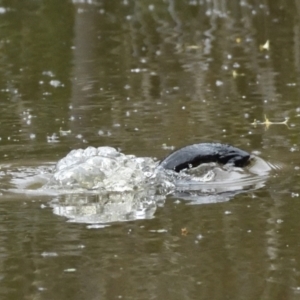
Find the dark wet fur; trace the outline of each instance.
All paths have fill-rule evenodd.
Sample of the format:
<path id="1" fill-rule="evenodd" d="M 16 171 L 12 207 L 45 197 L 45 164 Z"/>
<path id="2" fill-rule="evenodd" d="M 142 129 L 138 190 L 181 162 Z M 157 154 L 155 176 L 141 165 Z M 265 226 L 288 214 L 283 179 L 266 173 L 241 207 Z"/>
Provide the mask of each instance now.
<path id="1" fill-rule="evenodd" d="M 184 169 L 196 167 L 203 163 L 218 162 L 216 163 L 225 164 L 230 163 L 238 167 L 244 167 L 249 163 L 250 159 L 250 154 L 238 148 L 234 147 L 230 145 L 217 143 L 201 143 L 187 146 L 177 150 L 172 153 L 160 162 L 160 167 L 167 169 L 173 170 L 179 172 Z"/>

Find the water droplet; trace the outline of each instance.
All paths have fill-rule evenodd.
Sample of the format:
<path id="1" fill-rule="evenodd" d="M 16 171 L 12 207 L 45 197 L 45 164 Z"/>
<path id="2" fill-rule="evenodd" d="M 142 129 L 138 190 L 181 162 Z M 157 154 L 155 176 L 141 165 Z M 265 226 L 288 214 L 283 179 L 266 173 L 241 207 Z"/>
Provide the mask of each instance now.
<path id="1" fill-rule="evenodd" d="M 41 256 L 46 257 L 56 257 L 59 255 L 55 252 L 43 252 L 42 251 Z"/>
<path id="2" fill-rule="evenodd" d="M 46 71 L 42 72 L 42 76 L 43 75 L 51 77 L 54 77 L 54 73 L 50 71 Z"/>
<path id="3" fill-rule="evenodd" d="M 64 85 L 58 80 L 52 80 L 48 83 L 52 86 L 55 87 L 63 87 Z"/>
<path id="4" fill-rule="evenodd" d="M 76 272 L 77 269 L 75 268 L 67 268 L 69 269 L 65 269 L 64 272 Z"/>

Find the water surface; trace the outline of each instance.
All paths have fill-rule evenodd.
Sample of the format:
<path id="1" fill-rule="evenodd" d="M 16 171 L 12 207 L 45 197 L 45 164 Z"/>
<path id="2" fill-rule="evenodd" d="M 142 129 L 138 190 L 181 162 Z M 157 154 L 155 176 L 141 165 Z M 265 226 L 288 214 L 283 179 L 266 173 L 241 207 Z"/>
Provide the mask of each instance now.
<path id="1" fill-rule="evenodd" d="M 1 193 L 0 218 L 0 299 L 264 299 L 298 299 L 300 291 L 299 208 L 299 131 L 300 7 L 297 1 L 205 1 L 27 1 L 4 1 L 0 2 L 0 118 Z M 184 197 L 178 191 L 150 204 L 149 214 L 140 218 L 103 223 L 73 222 L 65 215 L 73 210 L 68 195 L 26 193 L 22 184 L 39 173 L 41 186 L 57 162 L 73 149 L 104 146 L 119 148 L 125 154 L 161 159 L 176 148 L 198 142 L 217 142 L 228 143 L 252 153 L 276 166 L 260 188 L 232 194 L 225 200 L 209 193 L 203 198 L 192 193 Z M 84 204 L 99 202 L 99 195 L 82 193 L 75 200 Z M 252 124 L 255 119 L 264 122 L 265 115 L 269 121 L 280 123 L 288 119 L 287 124 Z M 58 211 L 56 203 L 63 203 L 64 210 Z M 17 185 L 19 192 L 11 192 Z M 37 188 L 35 180 L 31 188 Z"/>

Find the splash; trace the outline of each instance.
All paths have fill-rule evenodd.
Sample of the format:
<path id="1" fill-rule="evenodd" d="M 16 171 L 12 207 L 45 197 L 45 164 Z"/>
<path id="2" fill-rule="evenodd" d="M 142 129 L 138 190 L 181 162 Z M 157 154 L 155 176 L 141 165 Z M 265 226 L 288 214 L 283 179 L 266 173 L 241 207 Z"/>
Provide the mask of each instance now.
<path id="1" fill-rule="evenodd" d="M 58 162 L 55 167 L 49 166 L 34 166 L 13 167 L 12 165 L 2 166 L 2 172 L 0 180 L 7 191 L 36 195 L 47 195 L 52 197 L 49 204 L 55 214 L 65 217 L 71 222 L 76 222 L 94 224 L 106 224 L 111 222 L 153 218 L 157 207 L 163 205 L 167 195 L 186 200 L 196 204 L 222 202 L 227 201 L 239 193 L 263 187 L 272 169 L 271 165 L 260 158 L 253 156 L 251 164 L 244 169 L 227 165 L 223 166 L 213 163 L 206 163 L 194 168 L 182 171 L 178 173 L 158 167 L 158 162 L 149 157 L 137 157 L 133 155 L 126 155 L 111 147 L 89 147 L 85 149 L 73 150 Z"/>

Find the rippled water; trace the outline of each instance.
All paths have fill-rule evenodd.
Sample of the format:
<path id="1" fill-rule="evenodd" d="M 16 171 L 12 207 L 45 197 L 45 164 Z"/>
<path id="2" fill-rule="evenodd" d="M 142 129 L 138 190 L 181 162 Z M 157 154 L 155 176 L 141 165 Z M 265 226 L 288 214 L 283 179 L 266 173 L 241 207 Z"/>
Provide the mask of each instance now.
<path id="1" fill-rule="evenodd" d="M 111 147 L 89 147 L 85 149 L 73 150 L 63 158 L 54 167 L 39 166 L 30 168 L 26 166 L 18 167 L 12 172 L 12 165 L 2 166 L 3 174 L 3 183 L 6 179 L 7 188 L 3 192 L 32 195 L 44 195 L 57 196 L 48 203 L 53 209 L 54 214 L 66 217 L 72 222 L 92 224 L 102 224 L 140 219 L 146 219 L 153 218 L 158 205 L 163 205 L 168 195 L 173 195 L 184 200 L 191 200 L 199 204 L 221 202 L 229 200 L 239 193 L 264 187 L 266 180 L 271 176 L 272 166 L 257 156 L 253 156 L 249 165 L 245 168 L 241 168 L 230 165 L 221 166 L 216 163 L 205 163 L 195 168 L 183 170 L 179 173 L 159 167 L 157 162 L 149 157 L 137 157 L 133 155 L 126 155 Z"/>
<path id="2" fill-rule="evenodd" d="M 299 201 L 300 189 L 298 183 L 300 166 L 299 149 L 299 67 L 300 7 L 298 1 L 182 1 L 60 1 L 24 1 L 0 2 L 0 115 L 1 119 L 0 140 L 0 230 L 0 299 L 212 299 L 298 299 L 300 290 L 298 233 L 300 208 Z M 156 181 L 156 163 L 174 150 L 186 145 L 203 142 L 229 143 L 251 153 L 255 158 L 252 165 L 242 170 L 209 164 L 177 176 L 166 173 Z M 100 163 L 98 157 L 85 165 L 70 166 L 67 173 L 54 167 L 73 150 L 89 148 L 112 147 L 128 162 L 122 173 L 100 174 L 94 164 Z"/>

